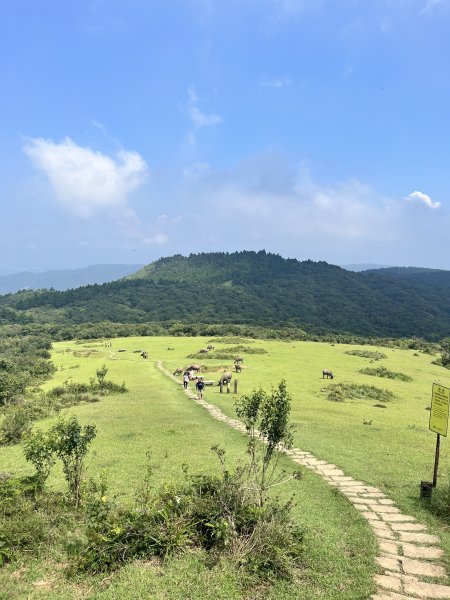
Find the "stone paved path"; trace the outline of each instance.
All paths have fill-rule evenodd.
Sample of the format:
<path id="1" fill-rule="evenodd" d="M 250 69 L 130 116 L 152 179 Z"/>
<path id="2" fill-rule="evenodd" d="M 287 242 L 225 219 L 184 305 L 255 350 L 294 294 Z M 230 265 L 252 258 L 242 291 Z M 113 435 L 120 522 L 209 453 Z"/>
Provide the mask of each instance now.
<path id="1" fill-rule="evenodd" d="M 428 532 L 426 526 L 417 522 L 414 517 L 402 514 L 393 501 L 377 488 L 351 478 L 333 464 L 318 459 L 310 453 L 295 448 L 285 453 L 295 462 L 314 471 L 331 485 L 338 488 L 367 520 L 378 542 L 379 554 L 376 560 L 382 573 L 374 576 L 378 590 L 371 600 L 403 600 L 450 599 L 450 586 L 446 585 L 448 580 L 446 571 L 439 561 L 444 552 L 438 547 L 439 539 Z M 202 406 L 215 418 L 246 434 L 245 426 L 239 421 L 226 416 L 220 409 L 204 400 L 199 400 L 194 392 L 188 389 L 185 394 Z M 179 380 L 163 367 L 159 360 L 157 365 L 160 370 L 179 384 Z"/>

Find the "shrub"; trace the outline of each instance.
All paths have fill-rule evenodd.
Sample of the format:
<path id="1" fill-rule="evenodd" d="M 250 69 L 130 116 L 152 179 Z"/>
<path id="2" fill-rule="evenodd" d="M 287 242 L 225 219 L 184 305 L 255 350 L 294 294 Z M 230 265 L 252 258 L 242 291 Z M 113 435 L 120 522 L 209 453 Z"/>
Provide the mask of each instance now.
<path id="1" fill-rule="evenodd" d="M 378 402 L 388 402 L 392 400 L 396 397 L 392 391 L 365 384 L 360 385 L 356 384 L 333 384 L 329 386 L 328 400 L 336 402 L 342 402 L 346 400 L 357 399 L 366 400 L 366 399 Z"/>
<path id="2" fill-rule="evenodd" d="M 412 377 L 409 376 L 400 372 L 391 371 L 382 366 L 374 368 L 369 367 L 359 370 L 360 373 L 379 377 L 399 380 L 407 382 L 413 381 Z"/>
<path id="3" fill-rule="evenodd" d="M 351 350 L 345 351 L 345 354 L 359 356 L 359 357 L 368 358 L 376 361 L 382 359 L 387 358 L 387 357 L 383 352 L 366 350 L 358 350 L 354 349 L 356 350 Z"/>
<path id="4" fill-rule="evenodd" d="M 0 481 L 0 566 L 12 559 L 19 551 L 33 552 L 46 538 L 45 517 L 36 511 L 33 503 L 34 487 L 33 482 L 11 477 Z"/>
<path id="5" fill-rule="evenodd" d="M 28 435 L 25 440 L 24 445 L 24 453 L 26 460 L 34 465 L 36 472 L 35 476 L 39 489 L 42 490 L 46 480 L 54 463 L 54 440 L 51 432 L 45 433 L 39 430 Z"/>
<path id="6" fill-rule="evenodd" d="M 196 353 L 188 355 L 187 358 L 192 359 L 210 359 L 229 360 L 233 360 L 239 355 L 252 354 L 250 355 L 263 354 L 267 354 L 267 350 L 263 348 L 255 347 L 250 347 L 241 345 L 237 345 L 232 347 L 224 349 L 220 349 L 212 350 L 207 353 Z"/>
<path id="7" fill-rule="evenodd" d="M 35 476 L 41 490 L 54 463 L 54 455 L 61 459 L 63 466 L 63 470 L 68 486 L 71 498 L 75 506 L 79 506 L 81 494 L 81 488 L 84 471 L 84 460 L 90 444 L 96 435 L 96 427 L 92 425 L 81 426 L 73 415 L 68 421 L 61 420 L 51 429 L 45 433 L 38 431 L 28 436 L 24 445 L 25 458 L 35 466 L 36 472 Z"/>
<path id="8" fill-rule="evenodd" d="M 197 547 L 208 551 L 211 558 L 219 558 L 221 554 L 225 554 L 235 561 L 237 566 L 263 579 L 277 577 L 290 578 L 301 553 L 303 530 L 292 523 L 289 517 L 290 503 L 283 505 L 273 501 L 262 507 L 253 493 L 249 493 L 247 482 L 248 472 L 240 468 L 231 472 L 225 469 L 220 476 L 210 475 L 188 475 L 185 470 L 185 481 L 177 486 L 165 486 L 145 504 L 129 508 L 115 506 L 98 487 L 87 506 L 87 528 L 84 542 L 71 540 L 70 549 L 75 569 L 96 572 L 110 571 L 132 560 L 154 556 L 162 558 Z"/>
<path id="9" fill-rule="evenodd" d="M 96 436 L 96 427 L 92 425 L 81 426 L 73 415 L 67 422 L 62 420 L 55 425 L 51 430 L 52 440 L 52 447 L 56 455 L 62 460 L 64 474 L 69 488 L 69 492 L 76 507 L 79 507 L 82 480 L 84 469 L 84 459 L 88 451 L 90 443 Z"/>
<path id="10" fill-rule="evenodd" d="M 29 432 L 32 420 L 32 417 L 27 407 L 23 405 L 16 406 L 11 406 L 6 412 L 0 427 L 0 445 L 11 445 L 20 442 L 25 433 Z"/>

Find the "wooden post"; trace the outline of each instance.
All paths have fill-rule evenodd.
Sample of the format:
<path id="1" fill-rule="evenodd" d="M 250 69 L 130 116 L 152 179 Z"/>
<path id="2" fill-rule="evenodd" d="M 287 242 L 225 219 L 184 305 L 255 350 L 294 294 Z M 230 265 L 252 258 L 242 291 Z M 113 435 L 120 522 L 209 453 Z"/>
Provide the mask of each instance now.
<path id="1" fill-rule="evenodd" d="M 437 484 L 438 468 L 439 463 L 440 445 L 440 435 L 438 432 L 437 437 L 436 443 L 435 458 L 434 468 L 433 483 L 433 488 L 435 488 Z"/>
<path id="2" fill-rule="evenodd" d="M 238 392 L 238 381 L 236 378 L 234 381 L 234 394 L 237 394 Z"/>

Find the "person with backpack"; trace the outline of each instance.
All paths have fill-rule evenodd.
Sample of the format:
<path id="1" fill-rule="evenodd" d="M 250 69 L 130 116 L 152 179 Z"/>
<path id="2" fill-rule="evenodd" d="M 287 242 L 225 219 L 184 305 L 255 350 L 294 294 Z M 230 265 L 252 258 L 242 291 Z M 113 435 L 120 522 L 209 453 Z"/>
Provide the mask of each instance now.
<path id="1" fill-rule="evenodd" d="M 203 390 L 205 386 L 204 382 L 201 376 L 197 378 L 196 386 L 198 397 L 198 399 L 202 399 Z"/>

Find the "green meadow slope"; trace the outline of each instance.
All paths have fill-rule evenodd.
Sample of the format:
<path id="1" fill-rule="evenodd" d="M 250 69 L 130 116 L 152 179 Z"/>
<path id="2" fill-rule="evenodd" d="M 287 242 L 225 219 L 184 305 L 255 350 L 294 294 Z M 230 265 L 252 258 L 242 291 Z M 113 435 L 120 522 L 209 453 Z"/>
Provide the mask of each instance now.
<path id="1" fill-rule="evenodd" d="M 5 597 L 58 599 L 87 597 L 136 599 L 145 597 L 179 599 L 256 598 L 309 600 L 313 597 L 328 600 L 368 598 L 373 591 L 375 543 L 367 525 L 347 500 L 317 477 L 306 471 L 302 480 L 293 482 L 278 491 L 285 499 L 295 495 L 294 518 L 306 528 L 303 563 L 294 582 L 279 582 L 260 590 L 247 591 L 237 572 L 225 562 L 207 567 L 201 556 L 195 554 L 173 559 L 164 564 L 134 563 L 107 577 L 76 577 L 67 579 L 64 574 L 65 554 L 56 548 L 44 549 L 39 557 L 7 565 L 0 570 L 0 588 Z M 127 338 L 114 341 L 111 349 L 102 342 L 80 343 L 59 343 L 54 345 L 53 359 L 58 371 L 44 387 L 48 389 L 67 380 L 86 383 L 100 365 L 107 364 L 109 378 L 118 382 L 125 381 L 129 390 L 128 394 L 107 396 L 97 403 L 78 406 L 64 412 L 64 417 L 74 413 L 82 423 L 95 423 L 98 429 L 88 464 L 88 475 L 97 477 L 102 469 L 107 470 L 110 488 L 108 494 L 122 502 L 131 502 L 145 470 L 145 454 L 150 448 L 155 466 L 154 487 L 182 478 L 182 464 L 187 463 L 191 473 L 215 472 L 219 467 L 209 448 L 217 443 L 225 449 L 231 465 L 245 457 L 245 437 L 213 419 L 200 407 L 187 398 L 180 386 L 163 375 L 155 365 L 159 359 L 168 366 L 182 364 L 203 340 L 174 338 Z M 28 474 L 31 470 L 24 460 L 20 446 L 3 448 L 0 457 L 0 469 Z M 255 355 L 255 360 L 242 379 L 243 391 L 260 379 L 261 355 Z M 64 488 L 62 473 L 55 470 L 48 484 L 57 489 Z M 218 389 L 208 388 L 206 394 L 209 400 L 219 402 Z M 135 350 L 146 349 L 151 356 L 144 361 Z M 54 420 L 48 419 L 36 425 L 47 428 Z M 295 465 L 285 458 L 282 465 L 291 470 Z M 278 346 L 270 344 L 269 351 L 276 354 Z M 225 399 L 231 412 L 232 395 Z M 279 364 L 277 378 L 283 374 Z M 215 361 L 215 369 L 222 361 Z"/>
<path id="2" fill-rule="evenodd" d="M 447 568 L 450 564 L 450 532 L 419 498 L 419 481 L 432 477 L 435 437 L 428 429 L 431 384 L 435 381 L 450 387 L 450 373 L 444 368 L 431 364 L 432 356 L 410 350 L 362 347 L 366 350 L 382 352 L 386 357 L 372 363 L 370 358 L 346 354 L 356 346 L 255 340 L 152 337 L 115 339 L 109 348 L 102 341 L 54 343 L 53 360 L 58 369 L 46 389 L 67 380 L 86 382 L 102 364 L 108 365 L 110 379 L 127 382 L 129 394 L 102 398 L 101 402 L 69 409 L 66 414 L 76 414 L 83 423 L 96 423 L 99 431 L 88 466 L 90 476 L 107 469 L 111 494 L 118 494 L 121 502 L 130 502 L 144 471 L 146 450 L 151 449 L 155 469 L 154 486 L 181 477 L 181 465 L 188 462 L 191 472 L 214 471 L 217 467 L 209 448 L 216 443 L 226 448 L 232 464 L 244 453 L 244 437 L 216 421 L 183 394 L 180 384 L 175 384 L 155 367 L 159 359 L 170 371 L 193 360 L 188 357 L 211 342 L 215 345 L 214 353 L 201 359 L 206 377 L 215 380 L 224 369 L 231 369 L 236 351 L 244 357 L 244 371 L 237 376 L 239 395 L 261 386 L 266 390 L 285 378 L 293 398 L 291 415 L 296 428 L 294 445 L 338 466 L 348 475 L 379 488 L 396 501 L 402 512 L 413 515 L 440 536 Z M 313 598 L 355 600 L 369 597 L 373 590 L 375 541 L 365 522 L 345 498 L 314 475 L 305 471 L 304 478 L 280 491 L 286 496 L 295 493 L 295 517 L 307 529 L 304 560 L 296 583 L 278 583 L 260 597 L 278 599 L 296 598 L 307 600 Z M 189 556 L 160 565 L 131 564 L 110 577 L 105 589 L 97 577 L 67 581 L 58 565 L 65 558 L 56 552 L 50 562 L 45 554 L 21 565 L 12 564 L 0 570 L 0 585 L 6 594 L 14 588 L 19 597 L 40 597 L 35 581 L 50 582 L 45 590 L 45 598 L 75 598 L 87 593 L 96 598 L 139 598 L 147 595 L 157 598 L 249 598 L 236 574 L 223 563 L 208 571 L 198 556 Z M 396 398 L 384 405 L 364 398 L 336 403 L 326 399 L 331 386 L 339 383 L 371 385 L 394 392 Z M 2 449 L 0 469 L 29 473 L 19 445 Z M 206 388 L 206 399 L 234 418 L 233 393 L 221 395 L 217 386 Z M 361 374 L 361 368 L 384 366 L 387 370 L 411 376 L 412 381 L 393 380 Z M 443 439 L 438 487 L 443 489 L 448 483 L 450 454 L 447 439 Z M 57 489 L 63 485 L 62 474 L 55 471 L 49 484 Z M 332 368 L 335 380 L 322 380 L 322 368 Z M 143 360 L 135 350 L 147 350 L 150 360 Z M 37 424 L 46 428 L 51 419 Z"/>

